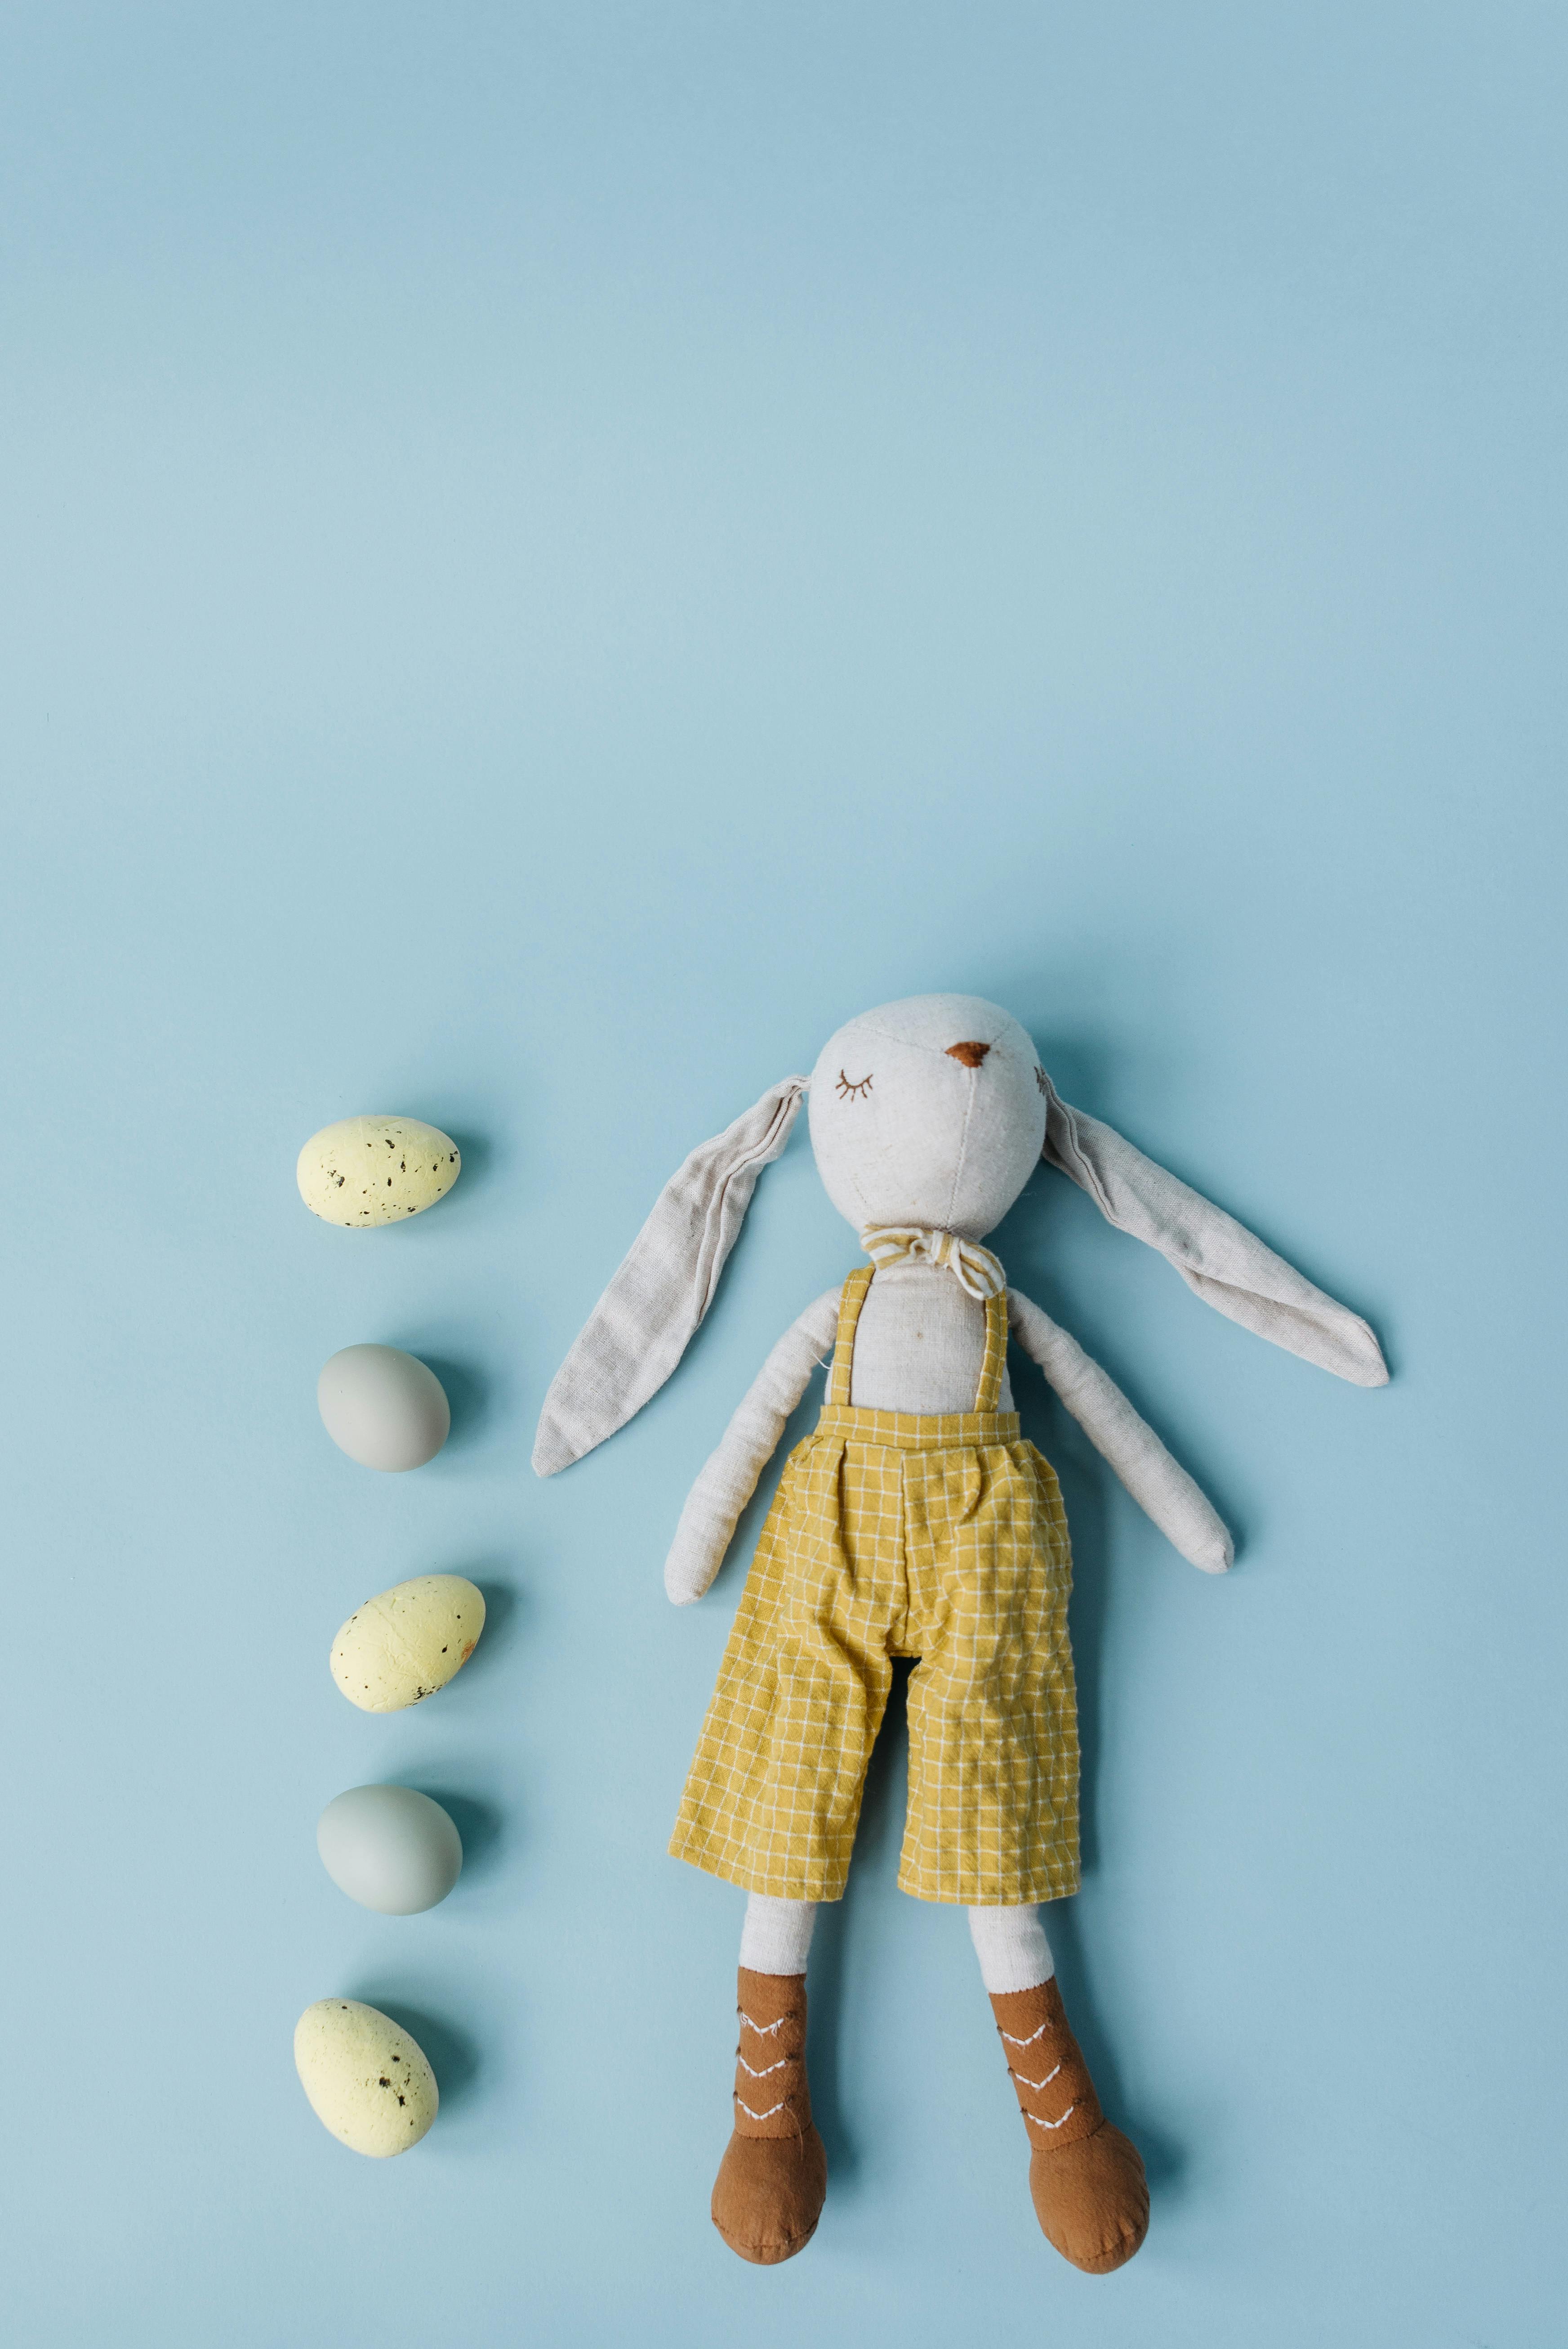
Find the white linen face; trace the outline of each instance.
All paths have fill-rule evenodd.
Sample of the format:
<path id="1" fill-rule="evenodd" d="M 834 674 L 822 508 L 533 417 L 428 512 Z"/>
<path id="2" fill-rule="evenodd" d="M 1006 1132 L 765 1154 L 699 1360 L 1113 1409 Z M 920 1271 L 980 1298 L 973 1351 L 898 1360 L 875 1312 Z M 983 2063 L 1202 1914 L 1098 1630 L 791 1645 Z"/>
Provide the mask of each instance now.
<path id="1" fill-rule="evenodd" d="M 832 1035 L 817 1061 L 810 1091 L 810 1128 L 816 1162 L 829 1196 L 857 1232 L 869 1225 L 914 1225 L 943 1229 L 978 1242 L 1002 1220 L 1041 1158 L 1048 1100 L 1034 1044 L 1016 1019 L 995 1004 L 963 995 L 936 994 L 902 1000 L 861 1014 Z M 954 1046 L 985 1046 L 984 1055 L 954 1056 Z"/>

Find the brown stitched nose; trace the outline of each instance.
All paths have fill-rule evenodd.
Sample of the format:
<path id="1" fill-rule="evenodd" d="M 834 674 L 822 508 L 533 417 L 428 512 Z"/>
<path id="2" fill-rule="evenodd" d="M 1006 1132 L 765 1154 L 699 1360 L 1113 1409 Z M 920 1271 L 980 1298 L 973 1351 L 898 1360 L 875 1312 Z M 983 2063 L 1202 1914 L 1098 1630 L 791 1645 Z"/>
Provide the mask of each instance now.
<path id="1" fill-rule="evenodd" d="M 960 1041 L 946 1049 L 948 1055 L 955 1059 L 967 1068 L 974 1069 L 980 1065 L 991 1048 L 987 1043 L 973 1040 Z"/>

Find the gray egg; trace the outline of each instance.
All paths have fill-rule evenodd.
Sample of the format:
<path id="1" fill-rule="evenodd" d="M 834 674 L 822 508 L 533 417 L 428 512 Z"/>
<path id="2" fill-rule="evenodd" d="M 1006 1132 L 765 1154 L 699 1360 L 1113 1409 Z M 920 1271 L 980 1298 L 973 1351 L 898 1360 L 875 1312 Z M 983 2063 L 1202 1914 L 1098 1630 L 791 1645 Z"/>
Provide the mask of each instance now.
<path id="1" fill-rule="evenodd" d="M 318 1406 L 327 1432 L 341 1449 L 361 1464 L 386 1472 L 406 1471 L 426 1464 L 441 1449 L 449 1433 L 450 1415 L 447 1395 L 433 1371 L 414 1357 L 390 1346 L 366 1343 L 347 1347 L 328 1359 L 318 1379 Z"/>
<path id="2" fill-rule="evenodd" d="M 370 1785 L 346 1791 L 327 1805 L 317 1825 L 317 1846 L 324 1865 L 335 1884 L 361 1906 L 385 1914 L 414 1914 L 434 1907 L 449 1894 L 461 1870 L 463 1853 L 459 1831 L 448 1813 L 429 1796 L 398 1785 Z"/>

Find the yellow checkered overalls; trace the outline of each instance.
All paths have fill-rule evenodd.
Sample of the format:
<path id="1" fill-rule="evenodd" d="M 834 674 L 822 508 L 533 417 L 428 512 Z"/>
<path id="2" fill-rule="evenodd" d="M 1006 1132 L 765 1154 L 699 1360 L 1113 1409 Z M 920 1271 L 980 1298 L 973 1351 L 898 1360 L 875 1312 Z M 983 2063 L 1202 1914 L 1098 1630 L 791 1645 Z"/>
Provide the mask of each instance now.
<path id="1" fill-rule="evenodd" d="M 814 1432 L 789 1454 L 740 1600 L 670 1846 L 673 1854 L 748 1889 L 783 1898 L 836 1900 L 844 1889 L 867 1764 L 890 1692 L 893 1655 L 921 1659 L 908 1684 L 909 1801 L 898 1884 L 915 1898 L 971 1905 L 1022 1905 L 1074 1892 L 1078 1882 L 1078 1744 L 1073 1670 L 1067 1627 L 1071 1552 L 1056 1475 L 998 1404 L 1008 1335 L 1006 1295 L 988 1299 L 985 1354 L 974 1412 L 945 1415 L 897 1414 L 850 1405 L 854 1330 L 875 1268 L 862 1268 L 845 1282 L 825 1406 Z"/>

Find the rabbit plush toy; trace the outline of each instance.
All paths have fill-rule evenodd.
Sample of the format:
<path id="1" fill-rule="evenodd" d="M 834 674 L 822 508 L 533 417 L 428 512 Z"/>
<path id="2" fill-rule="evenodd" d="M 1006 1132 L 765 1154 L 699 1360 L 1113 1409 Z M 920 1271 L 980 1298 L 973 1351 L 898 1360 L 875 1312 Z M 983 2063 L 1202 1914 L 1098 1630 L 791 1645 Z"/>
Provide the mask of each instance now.
<path id="1" fill-rule="evenodd" d="M 1202 1299 L 1263 1336 L 1361 1386 L 1387 1378 L 1373 1332 L 1237 1224 L 1103 1125 L 1060 1102 L 1025 1030 L 1001 1009 L 971 997 L 932 994 L 861 1014 L 829 1040 L 810 1079 L 786 1079 L 676 1174 L 549 1390 L 533 1456 L 537 1472 L 552 1475 L 614 1433 L 666 1380 L 708 1307 L 761 1168 L 780 1154 L 807 1091 L 812 1146 L 825 1186 L 872 1260 L 804 1312 L 776 1346 L 689 1495 L 665 1571 L 677 1605 L 701 1598 L 814 1367 L 830 1355 L 825 1409 L 788 1462 L 740 1600 L 670 1849 L 750 1894 L 741 1940 L 734 2129 L 712 2195 L 713 2221 L 737 2253 L 769 2264 L 800 2251 L 815 2230 L 827 2187 L 824 2147 L 811 2122 L 805 2060 L 805 1971 L 816 1903 L 842 1896 L 866 1768 L 898 1656 L 910 1657 L 908 1814 L 898 1882 L 913 1897 L 965 1907 L 1031 2147 L 1031 2198 L 1043 2232 L 1079 2269 L 1108 2272 L 1136 2252 L 1147 2229 L 1148 2194 L 1138 2150 L 1105 2116 L 1063 2011 L 1037 1905 L 1078 1888 L 1078 1753 L 1067 1609 L 1071 1558 L 1056 1475 L 1018 1431 L 1006 1361 L 1014 1336 L 1140 1506 L 1192 1565 L 1217 1573 L 1232 1563 L 1232 1541 L 1213 1509 L 1104 1372 L 1006 1278 L 983 1239 L 1010 1209 L 1041 1155 L 1086 1189 L 1109 1221 L 1162 1251 Z"/>

